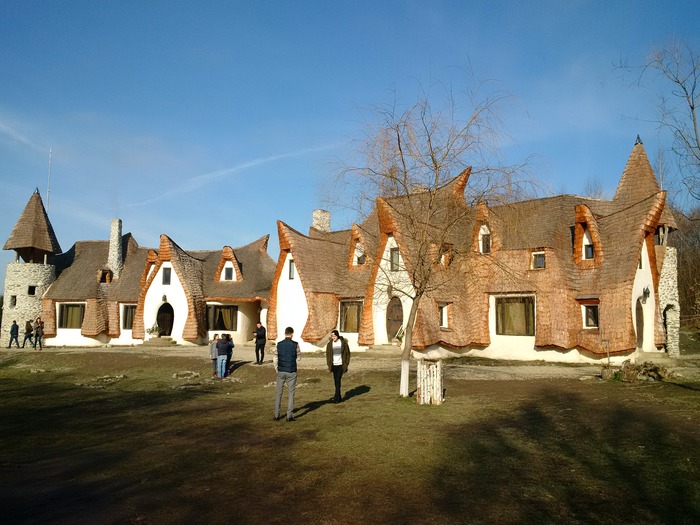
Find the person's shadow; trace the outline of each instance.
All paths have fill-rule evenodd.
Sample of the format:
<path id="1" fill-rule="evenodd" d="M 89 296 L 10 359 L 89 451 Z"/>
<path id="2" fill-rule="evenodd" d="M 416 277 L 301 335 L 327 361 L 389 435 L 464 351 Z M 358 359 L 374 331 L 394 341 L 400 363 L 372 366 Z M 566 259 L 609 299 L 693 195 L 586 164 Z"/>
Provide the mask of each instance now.
<path id="1" fill-rule="evenodd" d="M 294 418 L 298 418 L 302 417 L 327 404 L 335 404 L 332 398 L 318 401 L 312 401 L 295 410 Z M 346 392 L 344 399 L 345 402 L 353 398 L 367 393 L 370 391 L 370 387 L 366 385 L 361 385 Z"/>

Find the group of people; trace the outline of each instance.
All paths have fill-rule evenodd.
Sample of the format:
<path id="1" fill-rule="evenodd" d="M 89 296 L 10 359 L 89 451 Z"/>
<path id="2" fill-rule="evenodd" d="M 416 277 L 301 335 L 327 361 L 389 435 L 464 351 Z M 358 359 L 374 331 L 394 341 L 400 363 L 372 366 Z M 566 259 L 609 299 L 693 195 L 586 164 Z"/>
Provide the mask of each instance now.
<path id="1" fill-rule="evenodd" d="M 281 420 L 281 402 L 284 386 L 287 385 L 288 395 L 288 401 L 286 415 L 286 421 L 294 421 L 294 399 L 297 376 L 297 363 L 301 357 L 299 344 L 292 340 L 294 332 L 293 327 L 286 327 L 285 332 L 285 339 L 279 342 L 273 352 L 273 362 L 277 371 L 276 394 L 274 409 L 274 421 Z M 350 353 L 347 341 L 341 336 L 337 330 L 332 330 L 329 341 L 326 347 L 326 360 L 329 372 L 333 374 L 335 390 L 333 403 L 342 403 L 341 386 L 342 375 L 347 372 L 350 359 Z"/>
<path id="2" fill-rule="evenodd" d="M 286 421 L 294 421 L 294 401 L 297 378 L 297 364 L 301 357 L 300 345 L 292 339 L 294 332 L 293 327 L 286 327 L 285 332 L 285 338 L 273 348 L 273 363 L 277 374 L 276 391 L 274 410 L 274 421 L 281 420 L 281 403 L 284 387 L 287 386 L 288 398 L 286 414 Z M 332 401 L 338 403 L 342 402 L 341 383 L 343 374 L 347 372 L 350 360 L 350 351 L 347 341 L 339 334 L 338 330 L 332 330 L 326 349 L 326 359 L 328 370 L 333 375 L 335 391 Z M 210 357 L 212 361 L 213 377 L 225 378 L 229 373 L 229 368 L 234 344 L 230 334 L 215 334 L 210 344 Z M 261 365 L 264 360 L 264 350 L 266 342 L 266 330 L 259 321 L 253 333 L 255 344 L 256 365 Z"/>
<path id="3" fill-rule="evenodd" d="M 25 324 L 23 343 L 21 347 L 24 348 L 26 344 L 27 340 L 29 340 L 29 344 L 36 348 L 38 343 L 40 351 L 43 349 L 42 343 L 44 330 L 44 323 L 40 317 L 37 317 L 35 321 L 27 320 Z M 7 348 L 11 348 L 13 341 L 14 341 L 18 349 L 20 347 L 18 340 L 19 332 L 19 326 L 16 320 L 14 320 L 10 328 L 10 340 Z"/>
<path id="4" fill-rule="evenodd" d="M 215 377 L 223 378 L 229 376 L 229 369 L 233 351 L 234 345 L 232 338 L 230 334 L 222 334 L 221 337 L 217 334 L 215 334 L 210 345 L 210 357 L 212 361 L 213 375 Z"/>

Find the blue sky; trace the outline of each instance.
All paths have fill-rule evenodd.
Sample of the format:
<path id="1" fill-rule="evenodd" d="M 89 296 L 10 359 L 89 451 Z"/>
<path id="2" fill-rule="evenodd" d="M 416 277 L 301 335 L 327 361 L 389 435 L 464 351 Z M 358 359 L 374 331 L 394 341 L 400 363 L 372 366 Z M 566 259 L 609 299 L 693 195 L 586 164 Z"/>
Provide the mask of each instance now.
<path id="1" fill-rule="evenodd" d="M 270 233 L 270 256 L 277 259 L 276 219 L 306 232 L 313 208 L 331 208 L 333 229 L 346 228 L 353 217 L 330 206 L 324 197 L 338 170 L 338 159 L 346 159 L 352 150 L 351 139 L 363 130 L 362 110 L 398 99 L 406 104 L 415 101 L 418 82 L 428 86 L 435 81 L 461 90 L 467 67 L 493 90 L 504 90 L 513 95 L 500 112 L 508 137 L 503 143 L 503 160 L 514 163 L 534 154 L 533 175 L 555 193 L 583 193 L 586 181 L 598 178 L 611 196 L 638 133 L 652 161 L 666 140 L 653 123 L 655 86 L 638 88 L 612 67 L 622 59 L 639 65 L 652 48 L 679 37 L 699 49 L 700 4 L 696 1 L 560 1 L 544 2 L 392 1 L 149 2 L 121 0 L 117 2 L 0 0 L 0 180 L 3 196 L 0 212 L 0 240 L 4 243 L 35 187 L 40 189 L 62 249 L 67 250 L 77 240 L 108 239 L 110 219 L 118 216 L 142 246 L 157 247 L 159 234 L 166 233 L 185 249 L 220 249 L 223 245 L 240 246 Z M 13 252 L 0 253 L 0 280 L 13 256 Z M 48 149 L 52 149 L 50 196 L 47 200 Z"/>

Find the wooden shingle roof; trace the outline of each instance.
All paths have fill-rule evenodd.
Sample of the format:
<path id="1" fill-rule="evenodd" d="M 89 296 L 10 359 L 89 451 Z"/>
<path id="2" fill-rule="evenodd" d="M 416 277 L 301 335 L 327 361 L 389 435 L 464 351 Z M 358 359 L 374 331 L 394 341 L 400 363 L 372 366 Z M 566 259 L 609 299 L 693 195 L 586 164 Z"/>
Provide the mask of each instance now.
<path id="1" fill-rule="evenodd" d="M 61 249 L 45 209 L 38 188 L 32 195 L 20 216 L 3 248 L 5 250 L 16 250 L 27 261 L 33 256 L 42 256 L 46 254 L 56 254 L 61 253 Z"/>

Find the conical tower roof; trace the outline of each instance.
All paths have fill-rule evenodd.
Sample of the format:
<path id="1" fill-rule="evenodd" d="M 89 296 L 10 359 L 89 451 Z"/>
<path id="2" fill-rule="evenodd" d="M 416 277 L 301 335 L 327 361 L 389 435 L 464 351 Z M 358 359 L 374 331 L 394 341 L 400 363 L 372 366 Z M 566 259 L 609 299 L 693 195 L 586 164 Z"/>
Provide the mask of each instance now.
<path id="1" fill-rule="evenodd" d="M 61 253 L 61 249 L 37 188 L 20 216 L 3 248 L 5 250 L 16 250 L 25 261 L 34 261 L 39 262 L 47 254 L 56 254 Z"/>
<path id="2" fill-rule="evenodd" d="M 630 156 L 621 176 L 613 201 L 620 205 L 627 207 L 637 203 L 661 191 L 660 187 L 647 156 L 642 142 L 638 136 Z M 669 209 L 665 206 L 660 222 L 676 229 L 676 223 Z"/>

